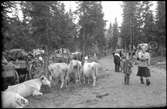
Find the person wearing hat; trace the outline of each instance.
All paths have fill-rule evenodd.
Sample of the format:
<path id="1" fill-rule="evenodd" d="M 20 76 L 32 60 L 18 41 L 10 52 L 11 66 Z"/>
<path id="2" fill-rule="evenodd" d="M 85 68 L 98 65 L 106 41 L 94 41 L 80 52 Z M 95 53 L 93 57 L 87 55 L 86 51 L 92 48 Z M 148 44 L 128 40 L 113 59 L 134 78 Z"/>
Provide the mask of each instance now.
<path id="1" fill-rule="evenodd" d="M 120 66 L 121 56 L 120 58 L 120 53 L 116 52 L 114 53 L 113 54 L 115 67 L 115 72 L 119 72 Z"/>

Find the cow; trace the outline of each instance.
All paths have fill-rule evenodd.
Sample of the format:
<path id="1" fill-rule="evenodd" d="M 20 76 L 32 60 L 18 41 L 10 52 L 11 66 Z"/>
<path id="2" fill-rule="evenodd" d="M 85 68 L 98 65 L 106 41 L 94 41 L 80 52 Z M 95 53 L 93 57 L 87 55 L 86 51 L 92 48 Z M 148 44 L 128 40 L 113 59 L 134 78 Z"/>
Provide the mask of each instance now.
<path id="1" fill-rule="evenodd" d="M 73 52 L 75 53 L 71 53 L 71 58 L 75 60 L 78 60 L 82 62 L 83 60 L 83 54 L 80 52 Z"/>
<path id="2" fill-rule="evenodd" d="M 61 85 L 60 88 L 63 88 L 65 81 L 65 80 L 67 73 L 68 69 L 68 65 L 65 63 L 51 63 L 48 67 L 49 72 L 51 76 L 50 75 L 50 80 L 52 80 L 53 79 L 55 83 L 55 81 L 56 79 L 58 83 L 59 79 L 61 81 Z"/>
<path id="3" fill-rule="evenodd" d="M 34 57 L 38 55 L 41 55 L 45 53 L 45 50 L 39 49 L 33 49 L 32 53 Z"/>
<path id="4" fill-rule="evenodd" d="M 89 77 L 92 77 L 93 81 L 93 86 L 97 85 L 96 84 L 96 77 L 98 70 L 98 63 L 94 62 L 95 61 L 91 62 L 88 62 L 88 58 L 86 55 L 85 60 L 83 67 L 83 72 L 84 80 L 84 84 L 87 77 L 88 79 L 88 84 L 89 82 Z"/>
<path id="5" fill-rule="evenodd" d="M 19 75 L 17 71 L 16 71 L 14 67 L 15 67 L 13 63 L 11 62 L 10 61 L 7 65 L 3 65 L 2 77 L 3 81 L 3 88 L 2 86 L 3 89 L 2 90 L 8 89 L 6 88 L 10 85 L 13 85 L 19 83 Z"/>
<path id="6" fill-rule="evenodd" d="M 42 75 L 38 78 L 29 80 L 22 83 L 16 85 L 8 86 L 9 87 L 5 90 L 8 91 L 18 93 L 20 95 L 24 97 L 27 97 L 33 95 L 31 96 L 36 96 L 41 95 L 42 97 L 43 93 L 41 91 L 40 93 L 41 86 L 44 85 L 49 85 L 47 86 L 51 87 L 50 81 L 43 75 Z"/>
<path id="7" fill-rule="evenodd" d="M 79 80 L 80 81 L 81 74 L 82 70 L 81 72 L 82 68 L 82 64 L 81 61 L 77 60 L 71 60 L 69 64 L 69 67 L 68 72 L 66 78 L 68 82 L 67 83 L 71 80 L 72 76 L 73 74 L 74 76 L 76 84 Z"/>
<path id="8" fill-rule="evenodd" d="M 23 108 L 29 104 L 29 101 L 25 98 L 21 96 L 17 93 L 8 91 L 3 91 L 1 92 L 2 98 L 2 108 Z"/>

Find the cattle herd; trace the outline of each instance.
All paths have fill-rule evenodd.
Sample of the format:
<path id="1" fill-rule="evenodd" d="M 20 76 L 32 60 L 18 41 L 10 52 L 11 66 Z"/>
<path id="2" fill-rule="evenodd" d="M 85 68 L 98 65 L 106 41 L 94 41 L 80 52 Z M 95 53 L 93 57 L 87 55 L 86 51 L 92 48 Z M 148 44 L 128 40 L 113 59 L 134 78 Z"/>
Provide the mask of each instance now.
<path id="1" fill-rule="evenodd" d="M 62 87 L 67 88 L 69 84 L 69 83 L 73 82 L 75 84 L 84 84 L 88 83 L 88 85 L 92 79 L 92 86 L 96 86 L 96 77 L 98 70 L 99 62 L 98 64 L 96 55 L 91 57 L 85 56 L 83 56 L 82 52 L 78 52 L 70 53 L 68 49 L 59 49 L 54 51 L 47 56 L 48 57 L 48 62 L 47 66 L 48 72 L 46 73 L 44 69 L 45 61 L 47 61 L 43 58 L 46 57 L 46 55 L 45 50 L 39 49 L 35 49 L 29 52 L 24 51 L 26 50 L 20 49 L 14 49 L 3 52 L 2 66 L 3 66 L 2 76 L 3 82 L 3 86 L 1 90 L 2 100 L 2 107 L 21 108 L 26 107 L 29 103 L 29 102 L 26 98 L 26 97 L 31 96 L 38 96 L 38 95 L 42 96 L 43 94 L 40 90 L 42 85 L 47 85 L 45 86 L 53 87 L 57 86 L 61 89 Z"/>

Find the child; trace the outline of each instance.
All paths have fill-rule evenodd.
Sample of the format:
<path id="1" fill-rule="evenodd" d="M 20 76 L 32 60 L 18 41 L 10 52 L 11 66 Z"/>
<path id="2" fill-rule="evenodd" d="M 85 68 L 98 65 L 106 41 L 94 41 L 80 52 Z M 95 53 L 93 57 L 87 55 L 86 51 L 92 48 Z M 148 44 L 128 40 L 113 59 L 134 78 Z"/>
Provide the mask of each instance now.
<path id="1" fill-rule="evenodd" d="M 130 75 L 132 72 L 131 68 L 133 67 L 132 63 L 129 58 L 127 55 L 125 58 L 124 56 L 122 62 L 123 60 L 123 67 L 124 79 L 124 83 L 125 85 L 129 85 L 130 77 Z"/>

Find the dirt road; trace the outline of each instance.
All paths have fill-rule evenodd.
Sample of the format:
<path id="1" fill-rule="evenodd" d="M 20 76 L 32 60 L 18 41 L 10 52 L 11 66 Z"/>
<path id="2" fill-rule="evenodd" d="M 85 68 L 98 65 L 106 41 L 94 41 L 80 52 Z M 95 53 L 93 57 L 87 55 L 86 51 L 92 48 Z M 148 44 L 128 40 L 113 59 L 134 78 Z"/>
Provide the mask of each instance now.
<path id="1" fill-rule="evenodd" d="M 151 84 L 149 87 L 140 83 L 139 79 L 140 78 L 136 76 L 137 69 L 137 65 L 132 68 L 133 72 L 130 79 L 130 85 L 126 87 L 123 83 L 123 79 L 124 75 L 122 73 L 118 73 L 114 72 L 114 66 L 112 58 L 112 56 L 108 56 L 98 61 L 100 62 L 103 69 L 98 74 L 97 84 L 94 88 L 90 85 L 82 86 L 71 86 L 70 88 L 61 90 L 55 90 L 53 89 L 48 92 L 44 94 L 44 96 L 35 97 L 31 97 L 27 98 L 30 100 L 30 105 L 26 107 L 29 108 L 40 108 L 40 107 L 44 108 L 49 107 L 47 108 L 58 107 L 68 107 L 72 108 L 77 107 L 113 107 L 154 107 L 165 106 L 166 104 L 166 71 L 165 69 L 161 69 L 157 67 L 150 66 L 151 72 Z"/>

